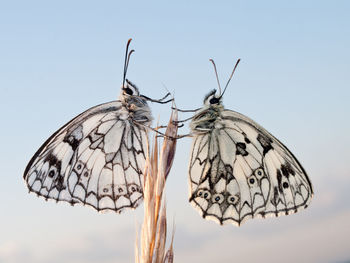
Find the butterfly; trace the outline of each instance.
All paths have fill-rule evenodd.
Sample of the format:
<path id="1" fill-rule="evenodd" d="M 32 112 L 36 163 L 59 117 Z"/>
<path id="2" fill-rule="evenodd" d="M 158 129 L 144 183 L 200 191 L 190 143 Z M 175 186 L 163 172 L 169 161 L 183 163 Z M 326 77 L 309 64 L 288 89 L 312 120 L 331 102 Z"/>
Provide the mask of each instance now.
<path id="1" fill-rule="evenodd" d="M 190 192 L 189 201 L 199 212 L 203 218 L 213 220 L 220 224 L 230 223 L 239 226 L 250 218 L 286 215 L 294 213 L 308 206 L 313 195 L 313 188 L 311 182 L 304 169 L 292 153 L 276 138 L 261 126 L 249 118 L 237 112 L 225 109 L 222 103 L 222 98 L 240 60 L 238 60 L 222 93 L 214 61 L 210 60 L 214 67 L 219 89 L 219 93 L 215 90 L 211 91 L 205 98 L 203 107 L 196 111 L 190 124 L 191 133 L 193 137 L 189 166 L 189 184 Z"/>
<path id="2" fill-rule="evenodd" d="M 65 201 L 71 204 L 79 203 L 90 206 L 99 211 L 111 210 L 119 213 L 128 208 L 136 208 L 143 199 L 143 172 L 148 152 L 148 129 L 152 121 L 151 111 L 147 103 L 149 101 L 164 103 L 169 101 L 163 101 L 169 94 L 157 101 L 140 94 L 138 88 L 126 78 L 130 57 L 134 50 L 128 51 L 131 39 L 128 40 L 126 48 L 123 79 L 119 100 L 98 105 L 87 110 L 70 121 L 52 135 L 39 149 L 34 155 L 27 166 L 23 176 L 29 191 L 45 198 L 60 201 Z"/>

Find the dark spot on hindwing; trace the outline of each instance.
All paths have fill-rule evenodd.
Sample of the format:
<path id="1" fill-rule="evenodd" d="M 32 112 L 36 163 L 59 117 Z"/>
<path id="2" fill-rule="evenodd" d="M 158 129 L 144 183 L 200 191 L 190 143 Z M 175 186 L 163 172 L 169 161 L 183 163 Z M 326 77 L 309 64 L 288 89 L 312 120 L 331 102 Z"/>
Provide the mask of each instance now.
<path id="1" fill-rule="evenodd" d="M 281 167 L 282 174 L 287 177 L 289 176 L 289 173 L 286 166 L 282 164 Z"/>
<path id="2" fill-rule="evenodd" d="M 48 173 L 48 177 L 53 178 L 55 174 L 55 172 L 56 171 L 52 170 Z"/>
<path id="3" fill-rule="evenodd" d="M 242 134 L 244 137 L 245 144 L 246 143 L 248 144 L 252 142 L 248 139 L 248 138 L 245 132 L 242 132 Z"/>
<path id="4" fill-rule="evenodd" d="M 249 153 L 245 150 L 246 148 L 246 144 L 241 142 L 238 142 L 236 145 L 236 154 L 238 155 L 247 156 L 248 154 Z"/>
<path id="5" fill-rule="evenodd" d="M 47 161 L 49 162 L 49 166 L 55 166 L 56 168 L 60 168 L 61 166 L 61 161 L 58 160 L 56 156 L 54 156 L 51 152 L 50 155 L 49 153 L 45 159 L 45 163 Z"/>
<path id="6" fill-rule="evenodd" d="M 236 179 L 235 178 L 232 173 L 227 173 L 227 178 L 226 176 L 227 184 L 229 184 L 232 180 Z"/>
<path id="7" fill-rule="evenodd" d="M 63 139 L 63 143 L 64 142 L 68 143 L 71 147 L 74 152 L 78 147 L 80 142 L 81 141 L 71 135 L 69 136 L 67 138 L 67 136 Z"/>
<path id="8" fill-rule="evenodd" d="M 284 182 L 282 186 L 283 186 L 284 190 L 285 189 L 289 187 L 289 184 L 286 182 Z"/>
<path id="9" fill-rule="evenodd" d="M 282 175 L 280 170 L 277 170 L 277 174 L 278 188 L 280 193 L 283 193 L 282 184 Z"/>
<path id="10" fill-rule="evenodd" d="M 281 166 L 280 170 L 277 170 L 277 175 L 279 191 L 282 192 L 282 189 L 286 189 L 289 187 L 289 183 L 285 181 L 283 183 L 282 180 L 282 174 L 288 181 L 289 176 L 292 175 L 294 176 L 295 174 L 295 172 L 291 166 L 287 161 L 285 164 L 281 164 Z"/>
<path id="11" fill-rule="evenodd" d="M 55 182 L 56 183 L 55 185 L 58 191 L 60 191 L 64 189 L 65 189 L 64 182 L 64 177 L 60 175 L 61 176 L 58 176 Z"/>
<path id="12" fill-rule="evenodd" d="M 61 161 L 57 159 L 58 158 L 51 153 L 49 154 L 48 154 L 44 161 L 49 163 L 49 170 L 47 176 L 53 180 L 52 182 L 51 189 L 56 188 L 59 192 L 67 187 L 64 184 L 64 176 L 60 174 L 61 172 Z"/>
<path id="13" fill-rule="evenodd" d="M 68 130 L 66 136 L 64 137 L 63 142 L 68 143 L 74 152 L 77 149 L 83 137 L 83 128 L 80 124 L 79 126 L 75 126 Z"/>
<path id="14" fill-rule="evenodd" d="M 278 199 L 279 199 L 278 189 L 275 185 L 273 193 L 273 197 L 271 199 L 271 203 L 275 206 L 277 206 Z"/>
<path id="15" fill-rule="evenodd" d="M 282 164 L 281 166 L 281 170 L 284 176 L 286 176 L 288 179 L 289 175 L 293 175 L 293 176 L 295 175 L 295 171 L 294 170 L 288 162 L 286 164 Z"/>
<path id="16" fill-rule="evenodd" d="M 61 167 L 61 161 L 58 160 L 56 156 L 54 156 L 51 152 L 50 154 L 48 154 L 44 161 L 49 163 L 49 169 L 48 176 L 49 178 L 53 178 L 58 175 L 60 175 Z"/>
<path id="17" fill-rule="evenodd" d="M 271 146 L 272 140 L 267 137 L 262 135 L 263 134 L 259 134 L 257 138 L 258 142 L 259 142 L 263 149 L 263 155 L 265 156 L 267 152 L 269 152 L 272 148 L 273 150 L 272 144 Z"/>
<path id="18" fill-rule="evenodd" d="M 235 179 L 235 177 L 233 175 L 233 170 L 231 165 L 225 165 L 226 176 L 227 184 L 229 184 L 231 180 Z"/>

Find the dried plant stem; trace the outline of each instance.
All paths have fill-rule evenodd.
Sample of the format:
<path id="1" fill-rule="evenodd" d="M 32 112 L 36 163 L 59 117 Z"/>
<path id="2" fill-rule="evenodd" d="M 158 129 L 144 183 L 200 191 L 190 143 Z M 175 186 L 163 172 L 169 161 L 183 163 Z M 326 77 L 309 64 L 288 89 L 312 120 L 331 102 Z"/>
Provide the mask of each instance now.
<path id="1" fill-rule="evenodd" d="M 167 232 L 166 209 L 166 204 L 164 198 L 165 180 L 170 171 L 175 153 L 176 147 L 176 140 L 168 138 L 175 138 L 177 134 L 177 112 L 173 112 L 165 133 L 168 137 L 164 137 L 161 151 L 158 150 L 158 138 L 154 135 L 152 148 L 147 158 L 144 176 L 144 220 L 141 229 L 141 233 L 140 240 L 136 239 L 135 252 L 135 263 L 169 263 L 173 262 L 172 241 L 171 247 L 166 253 L 165 249 Z"/>

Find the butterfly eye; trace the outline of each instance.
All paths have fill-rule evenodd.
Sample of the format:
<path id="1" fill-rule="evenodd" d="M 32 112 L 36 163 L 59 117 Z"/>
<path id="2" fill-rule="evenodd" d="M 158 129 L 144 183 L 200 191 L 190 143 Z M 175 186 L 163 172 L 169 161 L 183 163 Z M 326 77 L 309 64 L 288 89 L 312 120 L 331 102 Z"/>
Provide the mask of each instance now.
<path id="1" fill-rule="evenodd" d="M 209 102 L 211 104 L 218 104 L 219 103 L 219 99 L 215 97 L 214 97 L 210 99 Z"/>
<path id="2" fill-rule="evenodd" d="M 128 87 L 126 88 L 124 88 L 125 93 L 129 95 L 133 95 L 133 91 Z"/>
<path id="3" fill-rule="evenodd" d="M 215 194 L 214 196 L 213 194 L 212 201 L 213 203 L 217 203 L 221 204 L 224 200 L 224 196 L 221 194 Z"/>

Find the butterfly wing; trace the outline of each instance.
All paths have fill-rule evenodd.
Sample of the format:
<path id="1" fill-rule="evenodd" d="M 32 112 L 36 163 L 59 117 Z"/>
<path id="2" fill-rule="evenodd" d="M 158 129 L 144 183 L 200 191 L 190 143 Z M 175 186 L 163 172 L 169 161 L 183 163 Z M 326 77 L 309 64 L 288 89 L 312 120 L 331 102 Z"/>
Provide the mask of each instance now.
<path id="1" fill-rule="evenodd" d="M 291 152 L 279 141 L 262 127 L 242 114 L 225 109 L 221 114 L 220 119 L 216 121 L 215 128 L 205 133 L 197 133 L 194 138 L 189 168 L 190 186 L 190 201 L 199 211 L 204 218 L 215 220 L 220 224 L 231 223 L 239 225 L 249 218 L 258 217 L 288 215 L 307 207 L 311 200 L 313 193 L 312 185 L 305 171 Z"/>
<path id="2" fill-rule="evenodd" d="M 93 107 L 74 118 L 55 133 L 43 144 L 30 161 L 24 173 L 24 179 L 29 190 L 47 199 L 53 199 L 57 201 L 65 201 L 72 204 L 79 203 L 90 205 L 99 211 L 104 210 L 113 210 L 119 213 L 126 208 L 136 208 L 143 197 L 143 171 L 148 149 L 147 132 L 144 127 L 138 124 L 129 118 L 129 113 L 120 101 L 114 101 Z"/>

